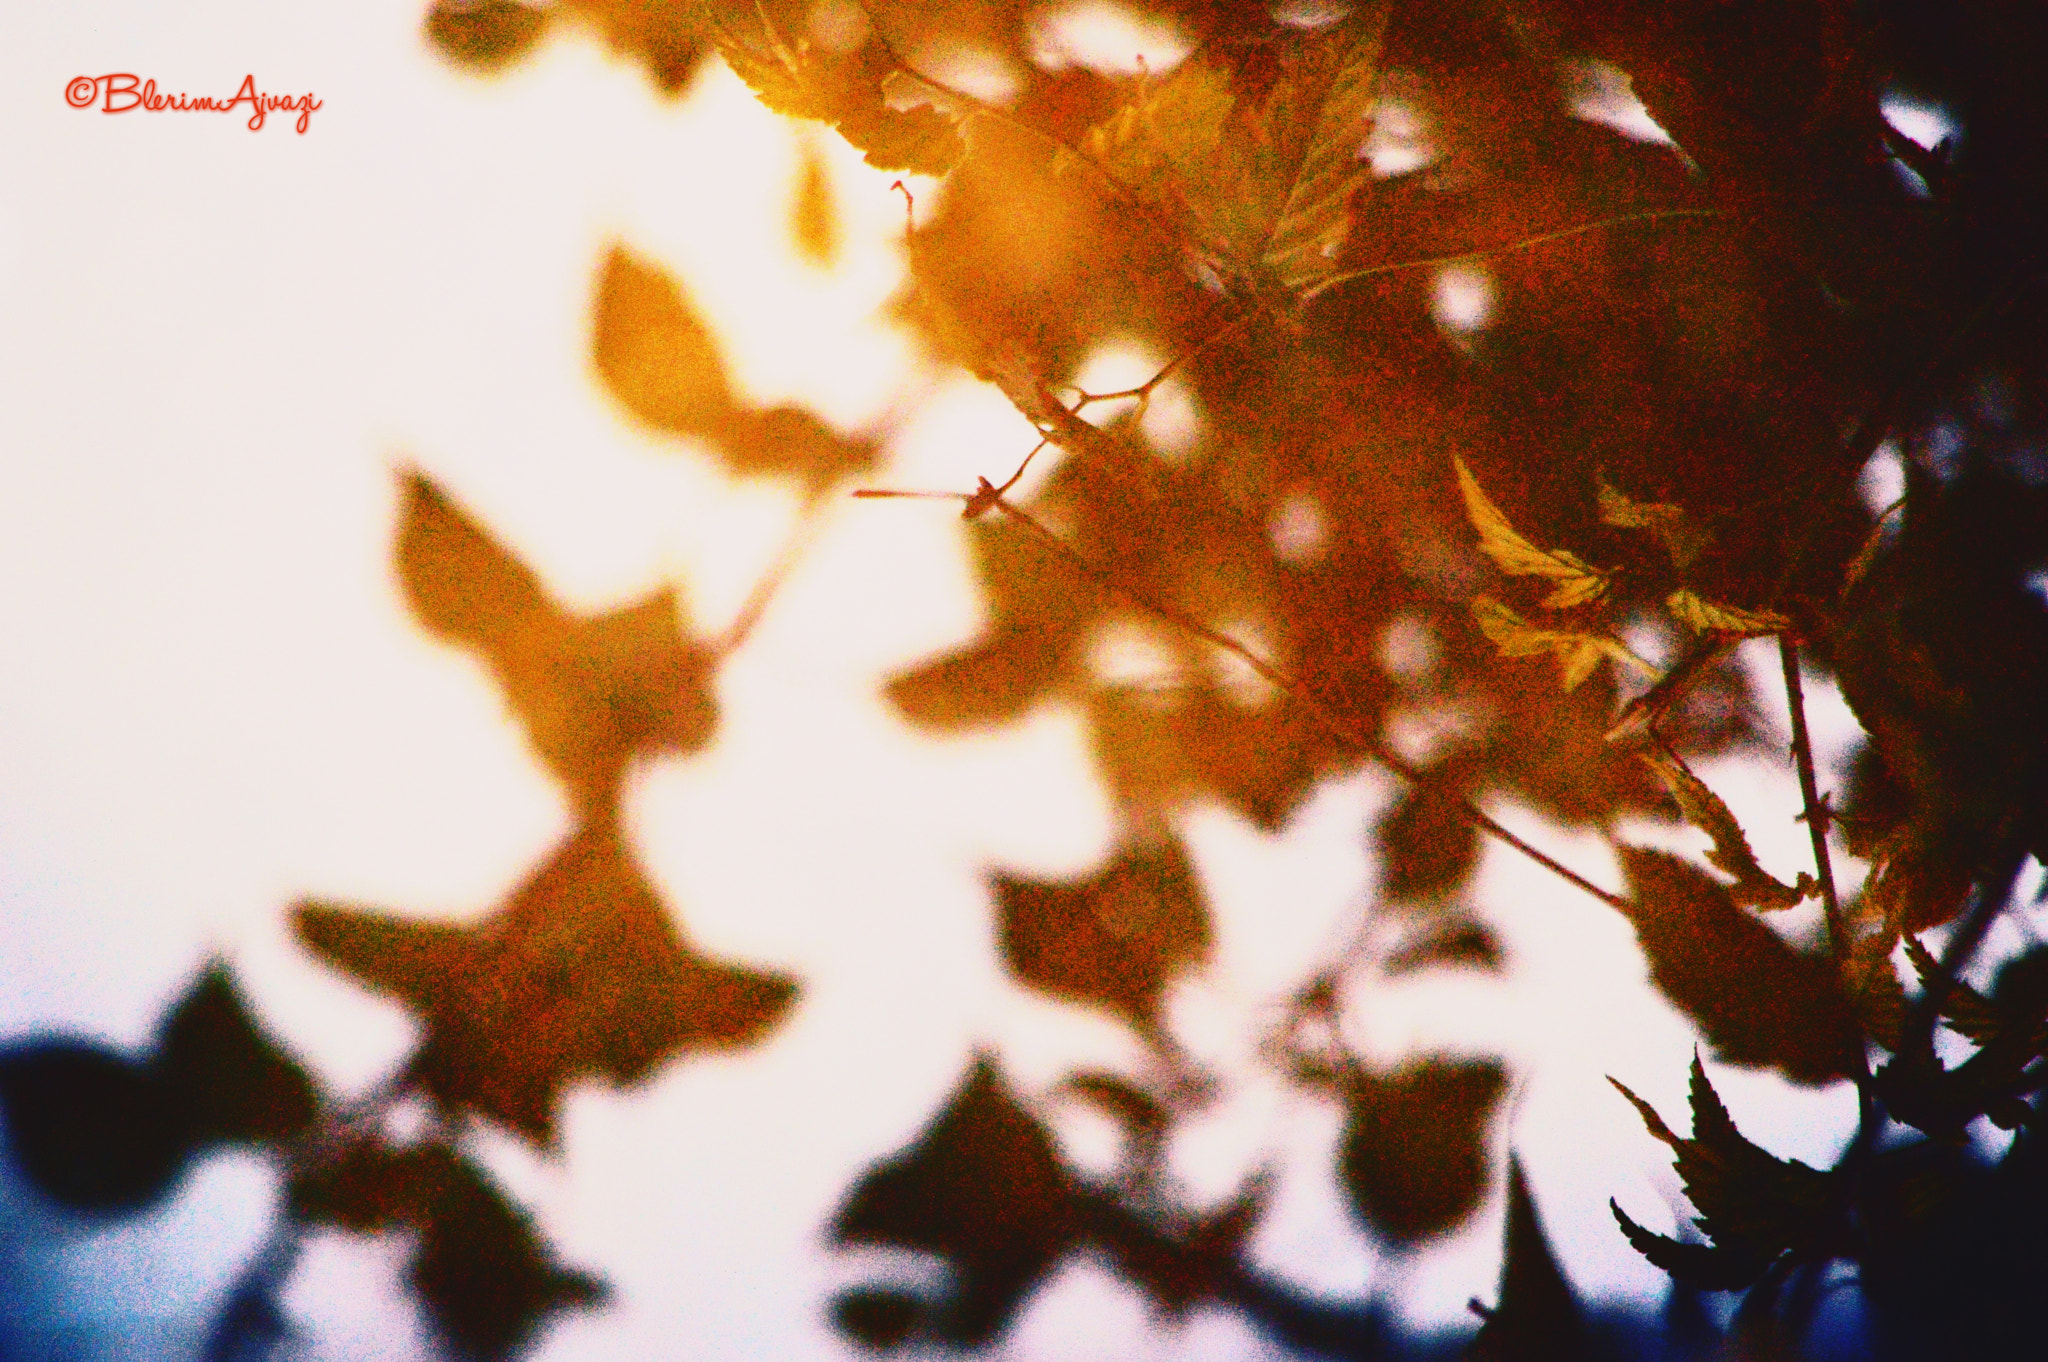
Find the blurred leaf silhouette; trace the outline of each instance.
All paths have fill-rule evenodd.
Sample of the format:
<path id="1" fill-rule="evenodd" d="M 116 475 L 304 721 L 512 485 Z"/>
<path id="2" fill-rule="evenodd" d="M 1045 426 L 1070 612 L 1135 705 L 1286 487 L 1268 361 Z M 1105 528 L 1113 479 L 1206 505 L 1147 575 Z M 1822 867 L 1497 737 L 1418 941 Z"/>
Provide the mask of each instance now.
<path id="1" fill-rule="evenodd" d="M 1168 840 L 1157 845 L 1124 847 L 1099 873 L 1073 884 L 1046 883 L 999 874 L 993 877 L 1002 949 L 1011 971 L 1026 982 L 1053 995 L 1106 1008 L 1146 1035 L 1159 1035 L 1161 992 L 1177 971 L 1204 958 L 1209 944 L 1207 912 L 1193 868 L 1179 842 Z"/>
<path id="2" fill-rule="evenodd" d="M 1015 439 L 955 489 L 986 619 L 965 645 L 902 665 L 883 689 L 898 716 L 928 736 L 997 728 L 1055 706 L 1082 722 L 1118 823 L 1107 863 L 1068 881 L 988 872 L 1002 962 L 1026 988 L 1124 1021 L 1149 1043 L 1140 1073 L 1081 1067 L 1027 1093 L 983 1050 L 924 1130 L 847 1190 L 827 1236 L 942 1259 L 943 1287 L 861 1283 L 829 1306 L 838 1333 L 872 1350 L 993 1348 L 1066 1256 L 1089 1252 L 1170 1318 L 1219 1303 L 1291 1346 L 1330 1355 L 1397 1356 L 1380 1299 L 1310 1300 L 1260 1264 L 1271 1169 L 1200 1205 L 1174 1174 L 1176 1139 L 1219 1111 L 1229 1083 L 1178 1049 L 1167 990 L 1213 964 L 1218 931 L 1183 839 L 1198 808 L 1280 831 L 1323 779 L 1374 765 L 1397 787 L 1367 835 L 1380 872 L 1343 949 L 1260 998 L 1259 1081 L 1342 1106 L 1335 1177 L 1374 1247 L 1408 1256 L 1455 1232 L 1506 1181 L 1501 1283 L 1470 1356 L 1604 1357 L 1608 1341 L 1552 1250 L 1501 1106 L 1507 1064 L 1419 1049 L 1369 1068 L 1342 1023 L 1363 958 L 1389 976 L 1502 966 L 1502 940 L 1465 892 L 1490 836 L 1624 914 L 1654 985 L 1716 1058 L 1801 1085 L 1854 1084 L 1859 1124 L 1831 1169 L 1778 1158 L 1740 1133 L 1694 1052 L 1687 1138 L 1616 1083 L 1675 1163 L 1706 1242 L 1651 1233 L 1610 1202 L 1621 1235 L 1677 1283 L 1654 1347 L 1716 1346 L 1696 1293 L 1744 1289 L 1728 1346 L 1744 1356 L 1798 1356 L 1841 1259 L 1855 1263 L 1895 1356 L 2038 1354 L 2040 1315 L 1986 1297 L 2038 1291 L 2048 954 L 1992 927 L 2048 844 L 2048 345 L 2040 243 L 2048 238 L 2048 29 L 2005 5 L 1247 3 L 1167 0 L 1113 7 L 787 0 L 432 0 L 423 39 L 456 67 L 486 77 L 580 31 L 634 62 L 661 99 L 677 99 L 712 53 L 773 112 L 804 121 L 787 220 L 759 228 L 835 276 L 864 220 L 835 195 L 904 191 L 903 282 L 886 313 L 935 364 L 970 373 L 1015 408 Z M 675 586 L 599 616 L 573 613 L 442 488 L 404 476 L 396 578 L 424 630 L 477 656 L 571 808 L 572 828 L 504 902 L 461 927 L 305 898 L 291 920 L 301 944 L 416 1017 L 425 1039 L 382 1089 L 344 1103 L 325 1096 L 213 968 L 170 1010 L 152 1056 L 50 1038 L 0 1053 L 8 1139 L 31 1181 L 63 1205 L 107 1215 L 151 1205 L 210 1142 L 257 1143 L 285 1159 L 291 1208 L 271 1264 L 308 1224 L 413 1234 L 412 1280 L 452 1355 L 509 1358 L 554 1311 L 602 1298 L 457 1146 L 474 1117 L 552 1149 L 563 1092 L 583 1080 L 632 1085 L 688 1052 L 759 1044 L 792 1012 L 797 981 L 696 949 L 633 858 L 618 800 L 635 761 L 705 750 L 717 730 L 713 681 L 777 578 L 719 641 L 690 633 Z M 810 514 L 884 459 L 898 428 L 841 431 L 801 405 L 757 405 L 681 274 L 614 242 L 592 281 L 590 369 L 638 431 L 736 478 L 781 480 Z M 1740 754 L 1796 781 L 1812 864 L 1772 875 L 1699 762 Z M 1836 683 L 1863 735 L 1844 794 L 1816 761 L 1800 677 Z M 1069 49 L 1075 23 L 1113 11 L 1186 51 L 1135 70 Z M 1492 819 L 1497 806 L 1614 846 L 1626 897 Z M 1672 809 L 1707 836 L 1704 862 L 1624 844 L 1626 821 Z M 1115 1128 L 1111 1170 L 1066 1161 L 1052 1131 L 1063 1102 Z M 1776 649 L 1793 752 L 1778 744 L 1749 668 Z M 1950 118 L 1951 140 L 1926 149 L 1900 131 L 1904 99 Z M 256 1275 L 232 1299 L 257 1333 L 280 1317 Z M 824 123 L 881 173 L 826 173 Z M 1081 385 L 1134 354 L 1151 367 L 1116 392 Z M 1994 1166 L 1971 1142 L 1979 1120 L 2018 1134 Z M 1904 495 L 1877 513 L 1862 486 L 1896 465 Z M 404 1139 L 389 1116 L 405 1101 L 428 1109 Z M 1961 975 L 2003 953 L 1988 989 Z"/>
<path id="3" fill-rule="evenodd" d="M 10 1146 L 34 1185 L 66 1208 L 104 1216 L 138 1211 L 169 1193 L 193 1157 L 218 1143 L 285 1144 L 305 1134 L 318 1114 L 319 1095 L 307 1073 L 257 1026 L 224 966 L 216 962 L 207 967 L 165 1017 L 152 1055 L 134 1059 L 77 1039 L 49 1039 L 0 1051 L 0 1101 Z"/>
<path id="4" fill-rule="evenodd" d="M 931 1125 L 908 1150 L 870 1171 L 853 1189 L 833 1221 L 831 1236 L 837 1243 L 889 1245 L 931 1252 L 946 1259 L 955 1275 L 947 1298 L 924 1305 L 931 1317 L 926 1327 L 938 1338 L 971 1345 L 991 1339 L 1015 1312 L 1023 1296 L 1075 1242 L 1081 1230 L 1075 1186 L 1058 1161 L 1049 1134 L 1017 1102 L 992 1061 L 981 1056 Z M 844 1307 L 858 1323 L 869 1306 Z"/>
<path id="5" fill-rule="evenodd" d="M 445 640 L 476 651 L 491 669 L 534 749 L 586 817 L 609 807 L 627 761 L 644 753 L 693 750 L 707 741 L 716 721 L 708 652 L 680 634 L 675 597 L 666 589 L 637 604 L 594 619 L 569 616 L 548 599 L 534 576 L 422 476 L 408 475 L 397 552 L 399 574 L 414 612 L 424 625 Z"/>
<path id="6" fill-rule="evenodd" d="M 326 959 L 401 1001 L 428 1021 L 429 1035 L 414 1063 L 419 1080 L 444 1102 L 471 1107 L 543 1143 L 551 1142 L 562 1085 L 588 1075 L 623 1085 L 638 1082 L 664 1061 L 690 1048 L 749 1045 L 778 1023 L 796 997 L 797 985 L 783 976 L 724 965 L 694 952 L 679 936 L 612 826 L 597 823 L 573 835 L 494 915 L 472 930 L 413 923 L 358 909 L 311 902 L 299 905 L 293 922 L 301 940 Z"/>

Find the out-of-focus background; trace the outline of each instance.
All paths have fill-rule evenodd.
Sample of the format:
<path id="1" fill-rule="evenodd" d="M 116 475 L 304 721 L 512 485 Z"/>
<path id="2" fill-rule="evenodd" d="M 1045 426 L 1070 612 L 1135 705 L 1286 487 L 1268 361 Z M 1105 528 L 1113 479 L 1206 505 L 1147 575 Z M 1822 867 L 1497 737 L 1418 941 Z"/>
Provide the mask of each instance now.
<path id="1" fill-rule="evenodd" d="M 416 1039 L 405 1014 L 315 962 L 287 935 L 285 909 L 306 895 L 472 920 L 534 868 L 571 821 L 483 668 L 411 623 L 391 563 L 403 471 L 424 471 L 576 611 L 610 609 L 672 582 L 702 636 L 727 628 L 796 536 L 785 579 L 716 681 L 721 723 L 708 749 L 632 771 L 624 820 L 649 874 L 702 949 L 803 980 L 798 1007 L 757 1049 L 681 1059 L 634 1088 L 574 1087 L 552 1158 L 509 1138 L 478 1137 L 475 1152 L 570 1260 L 612 1283 L 612 1303 L 555 1319 L 535 1355 L 557 1359 L 839 1357 L 824 1302 L 871 1259 L 825 1251 L 823 1227 L 861 1170 L 914 1138 L 979 1049 L 1030 1093 L 1083 1066 L 1115 1072 L 1140 1063 L 1128 1030 L 1019 988 L 997 959 L 982 870 L 1074 876 L 1107 853 L 1114 824 L 1077 717 L 1055 706 L 984 737 L 918 736 L 880 698 L 885 676 L 973 636 L 983 615 L 950 503 L 833 499 L 804 529 L 795 490 L 730 477 L 700 451 L 632 423 L 591 362 L 591 299 L 615 243 L 675 275 L 713 327 L 744 400 L 802 406 L 840 433 L 884 440 L 875 486 L 956 491 L 1008 476 L 1035 436 L 994 387 L 925 360 L 886 310 L 903 279 L 905 198 L 826 128 L 774 116 L 715 60 L 672 102 L 593 35 L 565 28 L 502 76 L 465 75 L 429 48 L 418 0 L 325 7 L 94 0 L 15 16 L 0 56 L 0 1041 L 57 1031 L 136 1048 L 210 958 L 229 961 L 261 1019 L 336 1093 L 370 1090 Z M 1224 1096 L 1168 1152 L 1194 1199 L 1220 1199 L 1262 1167 L 1281 1188 L 1250 1252 L 1280 1277 L 1337 1300 L 1376 1296 L 1416 1327 L 1469 1327 L 1466 1300 L 1494 1296 L 1503 1193 L 1451 1239 L 1408 1254 L 1375 1250 L 1341 1204 L 1329 1165 L 1340 1113 L 1288 1093 L 1258 1065 L 1259 1026 L 1355 932 L 1376 882 L 1365 833 L 1394 790 L 1371 771 L 1321 787 L 1277 834 L 1201 806 L 1183 829 L 1216 915 L 1214 958 L 1168 998 L 1173 1034 L 1222 1079 Z M 1649 988 L 1625 921 L 1526 864 L 1487 850 L 1471 899 L 1501 939 L 1508 968 L 1388 984 L 1348 1012 L 1348 1043 L 1383 1060 L 1429 1051 L 1504 1055 L 1511 1082 L 1494 1140 L 1518 1151 L 1567 1272 L 1591 1299 L 1654 1301 L 1666 1283 L 1612 1228 L 1608 1196 L 1667 1233 L 1682 1207 L 1666 1155 L 1604 1081 L 1612 1073 L 1667 1112 L 1680 1109 L 1693 1034 Z M 233 1151 L 195 1166 L 165 1205 L 118 1224 L 70 1216 L 0 1169 L 0 1353 L 17 1358 L 191 1358 L 275 1214 L 280 1170 Z M 1212 1306 L 1170 1321 L 1085 1257 L 1055 1274 L 1002 1345 L 1018 1359 L 1281 1356 L 1242 1319 Z M 302 1357 L 394 1360 L 428 1355 L 396 1233 L 317 1238 L 284 1295 Z M 1854 1094 L 1715 1068 L 1746 1133 L 1779 1154 L 1825 1165 L 1854 1124 Z M 116 71 L 223 98 L 251 74 L 259 90 L 319 98 L 303 135 L 281 114 L 252 132 L 241 115 L 71 108 L 66 82 Z M 1727 761 L 1705 772 L 1748 822 L 1764 865 L 1787 879 L 1805 863 L 1796 789 L 1782 767 Z M 1047 11 L 1070 60 L 1170 65 L 1177 39 L 1093 4 Z M 820 164 L 841 243 L 827 265 L 804 258 L 793 225 L 806 156 Z M 1619 884 L 1605 846 L 1498 811 L 1603 884 Z M 1092 371 L 1101 390 L 1140 381 L 1167 357 L 1111 348 Z M 1854 727 L 1824 688 L 1814 698 L 1825 760 L 1839 760 Z M 1091 1148 L 1085 1112 L 1054 1128 L 1077 1160 Z M 1768 652 L 1753 670 L 1765 714 L 1779 713 Z M 1641 838 L 1695 850 L 1697 835 L 1660 824 Z M 941 190 L 912 176 L 919 215 Z"/>

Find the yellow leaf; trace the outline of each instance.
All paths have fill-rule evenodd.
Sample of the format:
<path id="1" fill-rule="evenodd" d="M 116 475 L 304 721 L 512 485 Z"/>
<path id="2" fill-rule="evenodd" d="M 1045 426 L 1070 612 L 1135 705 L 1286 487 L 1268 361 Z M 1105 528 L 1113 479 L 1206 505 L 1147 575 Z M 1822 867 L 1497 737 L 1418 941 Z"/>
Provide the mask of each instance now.
<path id="1" fill-rule="evenodd" d="M 1791 627 L 1789 618 L 1776 612 L 1761 610 L 1746 610 L 1707 600 L 1689 589 L 1680 589 L 1667 597 L 1665 604 L 1674 618 L 1695 632 L 1744 637 L 1766 636 L 1780 633 Z"/>
<path id="2" fill-rule="evenodd" d="M 1547 653 L 1557 657 L 1565 691 L 1573 690 L 1595 670 L 1602 658 L 1608 658 L 1654 678 L 1656 669 L 1614 639 L 1601 635 L 1541 629 L 1530 625 L 1506 605 L 1485 595 L 1474 598 L 1471 608 L 1482 632 L 1508 657 L 1538 656 Z"/>
<path id="3" fill-rule="evenodd" d="M 1640 753 L 1641 758 L 1660 778 L 1688 821 L 1709 835 L 1714 844 L 1705 857 L 1711 865 L 1737 878 L 1729 891 L 1735 902 L 1765 909 L 1785 908 L 1797 904 L 1816 889 L 1812 877 L 1802 874 L 1796 886 L 1785 885 L 1761 869 L 1745 834 L 1724 802 L 1674 754 L 1668 751 Z"/>
<path id="4" fill-rule="evenodd" d="M 676 281 L 656 264 L 638 259 L 622 246 L 613 245 L 603 270 L 594 311 L 593 360 L 610 391 L 623 405 L 652 427 L 683 435 L 712 438 L 732 420 L 735 402 L 718 344 L 707 322 L 696 312 Z"/>
<path id="5" fill-rule="evenodd" d="M 1507 574 L 1545 577 L 1558 583 L 1543 603 L 1546 608 L 1559 609 L 1579 605 L 1598 598 L 1606 591 L 1610 576 L 1566 550 L 1543 550 L 1517 532 L 1496 505 L 1488 498 L 1462 460 L 1452 456 L 1469 518 L 1480 535 L 1480 548 Z"/>
<path id="6" fill-rule="evenodd" d="M 1376 101 L 1380 59 L 1390 6 L 1383 1 L 1362 6 L 1346 33 L 1332 39 L 1345 44 L 1316 112 L 1311 135 L 1262 253 L 1262 265 L 1286 289 L 1300 294 L 1336 273 L 1338 251 L 1350 227 L 1350 199 L 1355 188 L 1368 177 L 1370 166 L 1359 154 Z"/>
<path id="7" fill-rule="evenodd" d="M 1338 250 L 1351 226 L 1352 194 L 1371 174 L 1359 152 L 1370 129 L 1389 0 L 1364 0 L 1343 21 L 1313 33 L 1296 32 L 1275 44 L 1276 79 L 1264 83 L 1237 81 L 1243 52 L 1218 43 L 1194 52 L 1163 79 L 1141 79 L 1131 100 L 1085 134 L 1078 147 L 1131 197 L 1152 207 L 1184 233 L 1184 244 L 1198 261 L 1254 292 L 1281 290 L 1296 297 L 1310 296 L 1335 276 Z"/>
<path id="8" fill-rule="evenodd" d="M 1616 527 L 1648 529 L 1658 536 L 1676 568 L 1682 570 L 1690 566 L 1711 541 L 1711 536 L 1693 522 L 1684 508 L 1676 504 L 1637 502 L 1603 480 L 1598 484 L 1598 503 L 1602 522 Z"/>

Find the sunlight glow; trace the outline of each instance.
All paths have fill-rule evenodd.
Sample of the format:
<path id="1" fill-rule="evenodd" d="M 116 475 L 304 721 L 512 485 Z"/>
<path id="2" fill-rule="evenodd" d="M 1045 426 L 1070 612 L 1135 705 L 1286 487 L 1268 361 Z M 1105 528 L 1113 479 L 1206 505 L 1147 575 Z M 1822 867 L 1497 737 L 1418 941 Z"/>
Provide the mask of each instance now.
<path id="1" fill-rule="evenodd" d="M 1082 0 L 1041 10 L 1031 20 L 1032 62 L 1052 72 L 1074 65 L 1112 77 L 1164 73 L 1180 63 L 1192 49 L 1192 40 L 1168 19 L 1106 0 Z"/>

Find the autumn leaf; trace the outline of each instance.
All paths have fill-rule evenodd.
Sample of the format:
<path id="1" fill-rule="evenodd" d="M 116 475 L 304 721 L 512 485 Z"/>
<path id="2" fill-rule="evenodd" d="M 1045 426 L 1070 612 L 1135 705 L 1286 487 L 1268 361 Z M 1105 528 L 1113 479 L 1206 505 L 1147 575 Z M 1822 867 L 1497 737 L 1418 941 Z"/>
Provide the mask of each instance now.
<path id="1" fill-rule="evenodd" d="M 1545 1233 L 1518 1156 L 1510 1156 L 1505 1243 L 1498 1300 L 1464 1354 L 1469 1362 L 1567 1362 L 1588 1356 L 1588 1338 L 1585 1315 Z"/>
<path id="2" fill-rule="evenodd" d="M 1791 620 L 1780 613 L 1764 610 L 1745 610 L 1708 600 L 1689 589 L 1680 589 L 1670 594 L 1665 601 L 1666 608 L 1675 619 L 1693 632 L 1724 637 L 1753 637 L 1779 634 L 1790 628 Z"/>
<path id="3" fill-rule="evenodd" d="M 710 652 L 682 636 L 674 594 L 667 589 L 607 615 L 571 616 L 547 597 L 535 576 L 422 475 L 407 474 L 396 555 L 401 584 L 419 622 L 443 640 L 475 651 L 490 669 L 534 751 L 585 812 L 609 807 L 628 761 L 643 754 L 693 750 L 707 739 L 715 721 Z"/>
<path id="4" fill-rule="evenodd" d="M 1852 1007 L 1828 959 L 1797 953 L 1765 925 L 1737 905 L 1728 889 L 1688 862 L 1662 852 L 1624 846 L 1617 849 L 1632 890 L 1628 914 L 1649 965 L 1652 983 L 1700 1030 L 1721 1058 L 1735 1064 L 1775 1068 L 1797 1083 L 1822 1083 L 1849 1076 L 1862 1041 Z"/>
<path id="5" fill-rule="evenodd" d="M 1023 982 L 1053 995 L 1107 1009 L 1147 1034 L 1157 1032 L 1162 991 L 1176 973 L 1204 958 L 1211 942 L 1206 907 L 1194 868 L 1177 840 L 1123 848 L 1100 872 L 1074 883 L 1045 882 L 997 874 L 991 878 L 997 906 L 999 938 L 1006 965 Z"/>
<path id="6" fill-rule="evenodd" d="M 1941 1006 L 1943 1021 L 1975 1044 L 1976 1052 L 1954 1068 L 1944 1065 L 1929 1043 L 1897 1054 L 1877 1073 L 1877 1091 L 1891 1116 L 1945 1142 L 1963 1143 L 1970 1123 L 1982 1115 L 2001 1127 L 2012 1130 L 2035 1120 L 2035 1109 L 2025 1098 L 2040 1087 L 2038 1061 L 2048 1054 L 2048 949 L 2036 947 L 2003 965 L 1989 998 L 1960 981 L 1952 981 Z M 1920 942 L 1909 938 L 1906 947 L 1924 988 L 1935 975 L 1939 964 Z"/>
<path id="7" fill-rule="evenodd" d="M 797 994 L 795 982 L 783 976 L 722 964 L 689 948 L 611 826 L 601 823 L 580 828 L 497 912 L 473 929 L 410 922 L 347 906 L 304 901 L 293 911 L 294 932 L 317 955 L 406 1004 L 425 1021 L 428 1033 L 413 1066 L 421 1082 L 443 1102 L 474 1108 L 542 1144 L 550 1144 L 562 1088 L 578 1078 L 596 1077 L 621 1086 L 637 1083 L 668 1059 L 692 1049 L 751 1045 L 780 1022 Z"/>
<path id="8" fill-rule="evenodd" d="M 1767 909 L 1789 908 L 1818 891 L 1812 876 L 1801 872 L 1796 885 L 1787 886 L 1762 870 L 1743 831 L 1724 802 L 1670 749 L 1640 752 L 1641 759 L 1657 774 L 1689 823 L 1709 835 L 1713 845 L 1706 855 L 1710 865 L 1736 878 L 1728 890 L 1736 903 Z"/>
<path id="9" fill-rule="evenodd" d="M 1233 53 L 1212 44 L 1196 51 L 1161 78 L 1141 77 L 1129 102 L 1085 133 L 1078 149 L 1128 192 L 1185 226 L 1199 259 L 1253 285 L 1303 297 L 1336 273 L 1339 249 L 1350 229 L 1350 198 L 1371 172 L 1361 154 L 1375 101 L 1389 5 L 1369 2 L 1356 6 L 1348 18 L 1319 32 L 1291 34 L 1278 77 L 1259 91 L 1234 79 Z"/>
<path id="10" fill-rule="evenodd" d="M 1500 509 L 1489 499 L 1464 462 L 1453 455 L 1460 490 L 1471 522 L 1480 535 L 1480 548 L 1508 575 L 1545 577 L 1558 583 L 1542 604 L 1549 609 L 1569 608 L 1597 599 L 1608 589 L 1610 575 L 1564 549 L 1542 550 L 1515 530 Z"/>
<path id="11" fill-rule="evenodd" d="M 223 964 L 210 964 L 163 1020 L 155 1066 L 186 1111 L 190 1129 L 197 1141 L 279 1145 L 300 1136 L 315 1121 L 320 1099 L 308 1072 L 262 1030 Z"/>
<path id="12" fill-rule="evenodd" d="M 807 138 L 800 144 L 798 178 L 790 210 L 790 235 L 800 257 L 816 269 L 831 269 L 837 261 L 840 253 L 842 232 L 825 165 L 813 139 Z"/>
<path id="13" fill-rule="evenodd" d="M 1375 1231 L 1397 1245 L 1412 1245 L 1446 1234 L 1470 1217 L 1484 1197 L 1489 1163 L 1486 1132 L 1504 1085 L 1504 1071 L 1497 1060 L 1452 1061 L 1430 1058 L 1382 1075 L 1360 1069 L 1349 1073 L 1342 1088 L 1348 1116 L 1339 1152 L 1339 1177 L 1354 1208 Z"/>
<path id="14" fill-rule="evenodd" d="M 742 402 L 732 388 L 712 327 L 694 309 L 681 285 L 664 269 L 614 244 L 599 274 L 592 336 L 592 361 L 611 394 L 633 415 L 655 429 L 700 442 L 732 474 L 796 477 L 815 490 L 872 464 L 880 452 L 872 439 L 839 435 L 808 411 L 788 405 L 762 409 Z M 815 246 L 824 247 L 830 205 L 821 179 L 799 195 L 798 227 L 810 220 Z"/>
<path id="15" fill-rule="evenodd" d="M 1778 1159 L 1740 1134 L 1695 1053 L 1689 1086 L 1694 1129 L 1691 1138 L 1677 1137 L 1649 1104 L 1616 1079 L 1608 1080 L 1635 1107 L 1652 1135 L 1675 1151 L 1675 1165 L 1687 1197 L 1698 1213 L 1696 1223 L 1712 1244 L 1683 1244 L 1643 1230 L 1612 1201 L 1610 1207 L 1631 1243 L 1664 1270 L 1709 1290 L 1731 1290 L 1746 1286 L 1786 1253 L 1802 1261 L 1833 1257 L 1845 1235 L 1838 1222 L 1841 1193 L 1838 1176 L 1796 1161 Z"/>
<path id="16" fill-rule="evenodd" d="M 682 93 L 709 47 L 702 0 L 557 0 L 561 8 L 594 26 L 612 51 L 638 59 L 660 94 L 672 98 Z"/>
<path id="17" fill-rule="evenodd" d="M 871 33 L 861 47 L 847 54 L 822 50 L 805 35 L 784 35 L 760 6 L 749 15 L 741 6 L 707 11 L 718 50 L 731 69 L 769 109 L 785 115 L 828 122 L 876 168 L 944 176 L 966 151 L 954 117 L 928 102 L 907 108 L 894 108 L 886 82 L 891 75 L 905 75 L 883 42 Z"/>
<path id="18" fill-rule="evenodd" d="M 522 58 L 534 45 L 545 30 L 549 16 L 546 10 L 504 0 L 437 0 L 426 15 L 425 32 L 430 42 L 454 63 L 481 72 L 495 72 Z"/>
<path id="19" fill-rule="evenodd" d="M 1692 564 L 1711 542 L 1711 536 L 1694 522 L 1684 507 L 1670 503 L 1642 503 L 1628 497 L 1602 478 L 1598 484 L 1598 504 L 1601 521 L 1609 525 L 1650 530 L 1662 543 L 1675 568 L 1682 572 Z"/>
<path id="20" fill-rule="evenodd" d="M 484 1169 L 442 1143 L 395 1147 L 371 1137 L 346 1148 L 332 1159 L 298 1168 L 288 1190 L 288 1204 L 297 1220 L 368 1233 L 403 1227 L 415 1235 L 409 1274 L 436 1333 L 458 1356 L 478 1362 L 503 1362 L 521 1350 L 550 1315 L 562 1310 L 601 1304 L 610 1293 L 598 1278 L 557 1264 L 530 1216 L 511 1203 Z"/>
<path id="21" fill-rule="evenodd" d="M 835 1244 L 905 1248 L 940 1255 L 951 1269 L 951 1290 L 937 1308 L 929 1330 L 950 1343 L 978 1347 L 1006 1328 L 1029 1292 L 1083 1236 L 1078 1185 L 1060 1164 L 1050 1133 L 1022 1106 L 990 1058 L 979 1056 L 944 1108 L 906 1151 L 868 1170 L 833 1217 L 829 1234 Z"/>
<path id="22" fill-rule="evenodd" d="M 1483 633 L 1507 657 L 1554 655 L 1559 665 L 1563 689 L 1573 691 L 1591 675 L 1602 659 L 1610 659 L 1652 678 L 1657 670 L 1617 640 L 1598 634 L 1545 629 L 1530 625 L 1506 605 L 1487 595 L 1474 597 L 1470 608 Z"/>

